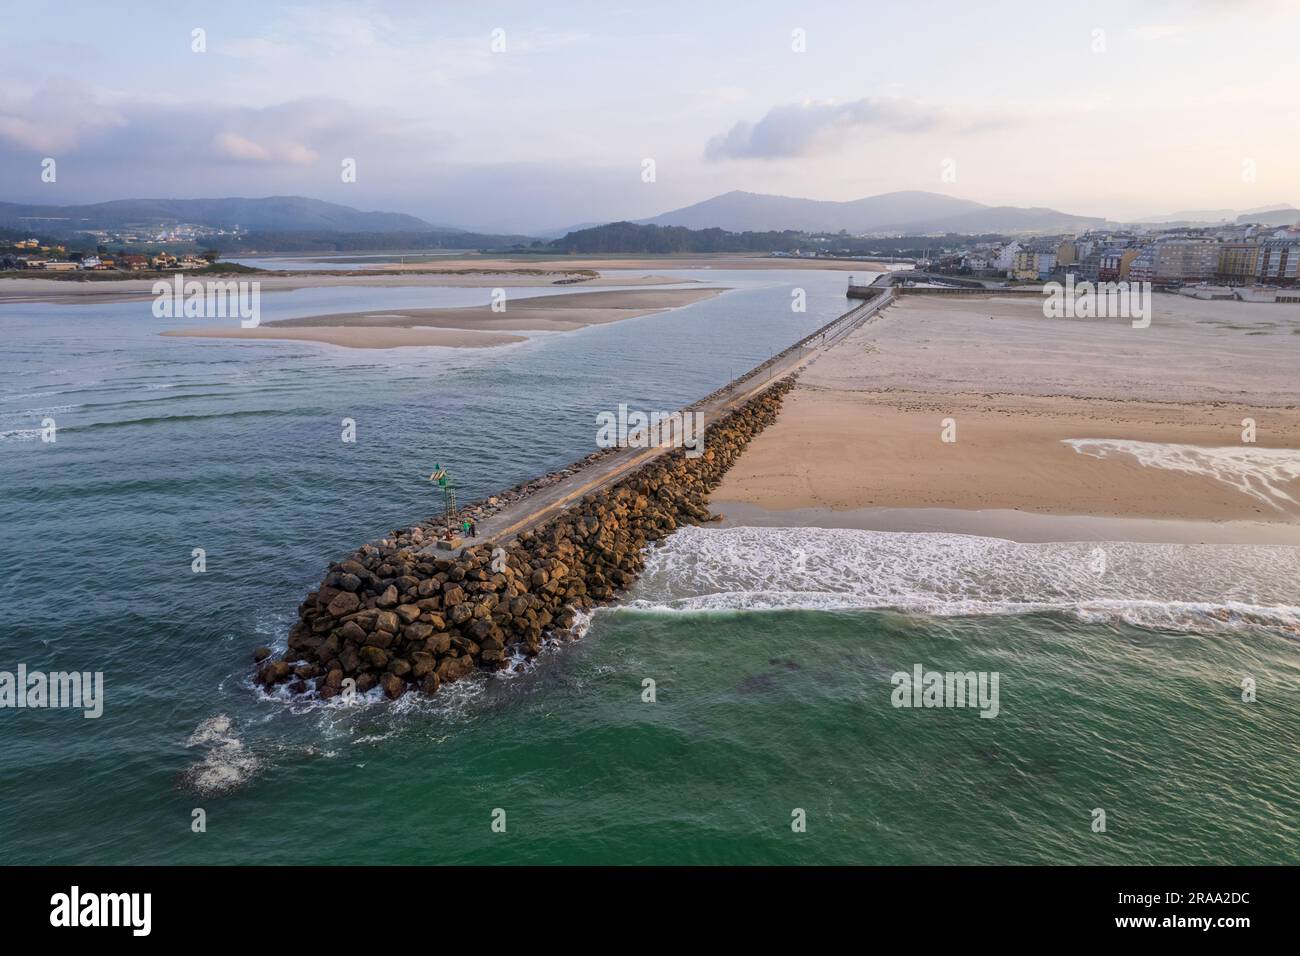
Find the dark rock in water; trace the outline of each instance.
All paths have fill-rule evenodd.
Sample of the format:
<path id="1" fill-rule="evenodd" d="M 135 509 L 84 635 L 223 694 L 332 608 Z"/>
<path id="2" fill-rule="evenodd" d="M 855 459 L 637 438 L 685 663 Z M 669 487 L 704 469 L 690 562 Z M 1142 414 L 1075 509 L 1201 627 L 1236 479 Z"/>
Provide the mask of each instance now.
<path id="1" fill-rule="evenodd" d="M 255 663 L 259 663 L 269 657 L 272 653 L 270 647 L 260 646 L 253 651 L 253 658 Z"/>
<path id="2" fill-rule="evenodd" d="M 288 679 L 292 671 L 289 663 L 283 660 L 266 662 L 258 674 L 258 681 L 269 687 Z"/>
<path id="3" fill-rule="evenodd" d="M 689 460 L 680 448 L 659 455 L 610 486 L 591 493 L 548 522 L 523 533 L 506 547 L 505 564 L 496 563 L 493 543 L 463 550 L 453 557 L 431 557 L 421 552 L 425 542 L 440 532 L 433 523 L 394 531 L 388 538 L 365 545 L 329 569 L 319 588 L 302 603 L 282 661 L 271 661 L 269 648 L 256 649 L 257 681 L 269 688 L 296 675 L 299 682 L 315 681 L 315 693 L 326 699 L 339 695 L 344 678 L 353 678 L 361 694 L 380 684 L 391 699 L 414 687 L 431 694 L 445 683 L 508 665 L 512 654 L 537 655 L 546 637 L 572 631 L 580 611 L 618 598 L 643 571 L 645 550 L 682 525 L 717 520 L 708 510 L 708 496 L 751 439 L 775 419 L 784 395 L 794 385 L 788 378 L 773 385 L 707 428 L 704 455 Z M 530 481 L 463 510 L 477 520 L 614 452 L 601 451 L 573 467 Z M 774 688 L 770 674 L 743 681 L 741 692 L 761 692 Z M 771 665 L 799 669 L 792 659 L 772 658 Z"/>

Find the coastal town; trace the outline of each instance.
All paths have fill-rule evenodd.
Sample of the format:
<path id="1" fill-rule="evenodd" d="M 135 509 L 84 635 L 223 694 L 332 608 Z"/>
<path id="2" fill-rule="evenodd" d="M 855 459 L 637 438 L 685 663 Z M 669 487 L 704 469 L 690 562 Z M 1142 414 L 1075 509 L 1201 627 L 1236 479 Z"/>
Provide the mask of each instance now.
<path id="1" fill-rule="evenodd" d="M 934 273 L 1004 279 L 1018 282 L 1073 281 L 1078 282 L 1145 282 L 1162 291 L 1194 290 L 1200 298 L 1238 298 L 1247 301 L 1298 301 L 1281 290 L 1295 288 L 1300 270 L 1300 224 L 1283 227 L 1254 223 L 1241 223 L 1214 228 L 1168 230 L 1156 233 L 1136 230 L 1089 231 L 1081 234 L 982 240 L 958 249 L 944 251 L 916 264 Z"/>
<path id="2" fill-rule="evenodd" d="M 40 270 L 46 272 L 74 272 L 78 271 L 134 273 L 152 271 L 178 271 L 204 269 L 218 258 L 214 251 L 202 255 L 184 254 L 179 256 L 162 251 L 145 254 L 120 252 L 112 253 L 102 246 L 94 253 L 71 251 L 63 244 L 46 244 L 36 238 L 26 238 L 0 247 L 0 271 L 17 270 Z"/>

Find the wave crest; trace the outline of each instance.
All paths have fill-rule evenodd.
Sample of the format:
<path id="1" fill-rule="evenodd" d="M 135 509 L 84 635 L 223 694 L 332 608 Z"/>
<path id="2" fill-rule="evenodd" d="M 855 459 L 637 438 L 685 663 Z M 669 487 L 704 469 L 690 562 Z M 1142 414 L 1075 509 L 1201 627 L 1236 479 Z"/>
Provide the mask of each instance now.
<path id="1" fill-rule="evenodd" d="M 637 610 L 692 612 L 793 609 L 894 609 L 934 615 L 980 615 L 1064 611 L 1092 621 L 1117 620 L 1139 625 L 1197 631 L 1229 627 L 1267 627 L 1300 636 L 1300 606 L 1295 606 L 1295 581 L 1300 580 L 1300 548 L 1284 546 L 1158 544 L 1118 542 L 1019 543 L 1002 539 L 959 534 L 886 532 L 845 529 L 743 527 L 716 529 L 691 527 L 677 531 L 662 548 L 652 551 L 628 607 Z"/>

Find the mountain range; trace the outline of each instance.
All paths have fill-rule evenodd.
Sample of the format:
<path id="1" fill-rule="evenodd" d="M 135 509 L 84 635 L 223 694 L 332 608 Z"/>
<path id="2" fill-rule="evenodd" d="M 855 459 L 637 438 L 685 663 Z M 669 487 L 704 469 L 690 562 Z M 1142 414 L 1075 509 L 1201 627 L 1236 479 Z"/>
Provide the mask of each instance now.
<path id="1" fill-rule="evenodd" d="M 460 235 L 464 247 L 504 248 L 533 242 L 531 237 L 473 233 L 457 227 L 435 225 L 409 214 L 364 210 L 295 195 L 262 198 L 130 199 L 70 206 L 0 202 L 0 228 L 55 237 L 69 237 L 88 230 L 142 230 L 184 223 L 261 235 L 277 234 L 280 248 L 293 245 L 292 234 L 313 234 L 315 247 L 330 248 L 327 237 L 351 234 L 352 240 L 338 248 L 360 248 L 383 233 L 398 243 L 404 234 L 410 239 L 406 246 L 452 247 Z M 793 231 L 816 233 L 885 234 L 969 234 L 1065 233 L 1121 225 L 1103 218 L 1075 215 L 1044 207 L 993 206 L 923 190 L 894 192 L 848 201 L 831 201 L 734 191 L 650 218 L 635 221 L 639 224 L 757 233 Z M 1278 226 L 1300 222 L 1300 211 L 1286 204 L 1241 211 L 1228 209 L 1187 211 L 1141 220 L 1134 224 L 1177 226 L 1257 221 Z M 544 238 L 559 237 L 599 223 L 543 234 Z"/>
<path id="2" fill-rule="evenodd" d="M 828 201 L 734 191 L 645 220 L 647 224 L 701 228 L 716 227 L 737 232 L 793 229 L 811 232 L 904 232 L 908 233 L 955 232 L 974 234 L 997 232 L 1054 232 L 1077 231 L 1106 225 L 1103 218 L 1074 215 L 1040 207 L 988 206 L 977 202 L 924 191 L 899 191 L 848 201 Z"/>

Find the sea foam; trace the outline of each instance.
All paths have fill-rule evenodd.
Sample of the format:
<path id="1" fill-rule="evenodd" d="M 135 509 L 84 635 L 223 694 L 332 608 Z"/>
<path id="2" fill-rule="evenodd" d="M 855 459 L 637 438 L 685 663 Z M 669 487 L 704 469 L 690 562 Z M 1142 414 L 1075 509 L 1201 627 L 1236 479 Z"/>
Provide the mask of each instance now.
<path id="1" fill-rule="evenodd" d="M 676 532 L 663 547 L 652 551 L 628 606 L 634 609 L 697 612 L 799 608 L 828 610 L 886 608 L 935 615 L 976 615 L 1063 611 L 1087 620 L 1121 620 L 1145 626 L 1192 630 L 1261 626 L 1300 636 L 1300 548 L 1285 546 L 1159 544 L 1118 542 L 1028 543 L 961 534 L 886 532 L 846 529 L 741 527 L 718 529 L 687 527 Z"/>
<path id="2" fill-rule="evenodd" d="M 1118 439 L 1065 439 L 1063 443 L 1069 445 L 1078 453 L 1102 459 L 1117 455 L 1129 455 L 1143 466 L 1205 476 L 1226 484 L 1278 510 L 1285 511 L 1300 504 L 1284 487 L 1300 479 L 1300 450 L 1248 446 L 1206 447 L 1186 444 L 1158 443 Z"/>
<path id="3" fill-rule="evenodd" d="M 200 795 L 209 795 L 228 791 L 243 785 L 256 773 L 262 761 L 246 747 L 235 731 L 232 720 L 225 714 L 218 714 L 201 722 L 185 743 L 187 747 L 208 747 L 203 759 L 187 768 L 182 775 L 182 784 Z"/>

